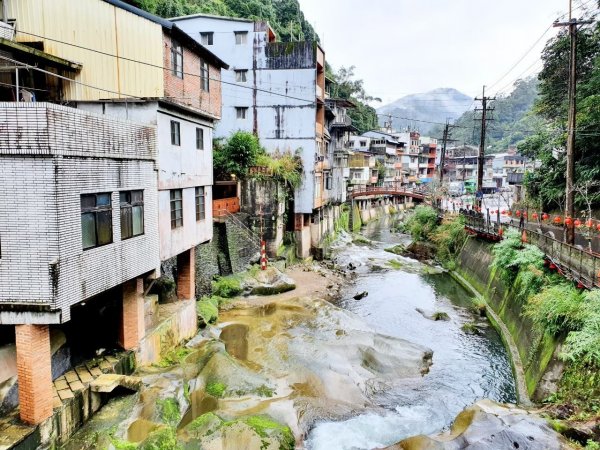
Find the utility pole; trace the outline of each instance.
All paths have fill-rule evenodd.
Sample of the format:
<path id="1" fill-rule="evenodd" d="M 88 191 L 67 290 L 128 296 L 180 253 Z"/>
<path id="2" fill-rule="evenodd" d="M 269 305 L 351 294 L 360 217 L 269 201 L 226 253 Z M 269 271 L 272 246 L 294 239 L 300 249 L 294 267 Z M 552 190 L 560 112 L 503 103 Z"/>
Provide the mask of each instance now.
<path id="1" fill-rule="evenodd" d="M 485 97 L 485 86 L 483 86 L 482 98 L 475 98 L 476 101 L 482 101 L 482 109 L 475 108 L 475 111 L 482 111 L 481 126 L 481 134 L 478 159 L 478 170 L 476 190 L 476 195 L 483 195 L 483 178 L 484 166 L 485 144 L 486 131 L 487 121 L 494 119 L 487 118 L 487 113 L 493 111 L 494 108 L 488 107 L 488 101 L 494 101 L 495 97 Z M 481 206 L 481 199 L 477 198 L 477 205 Z"/>
<path id="2" fill-rule="evenodd" d="M 574 204 L 575 193 L 573 188 L 574 182 L 574 176 L 576 127 L 576 94 L 577 72 L 577 33 L 579 25 L 593 23 L 593 20 L 579 20 L 572 18 L 572 0 L 569 0 L 569 22 L 555 22 L 553 27 L 562 27 L 567 26 L 569 30 L 570 44 L 569 79 L 568 102 L 568 131 L 566 155 L 567 160 L 566 163 L 565 216 L 575 217 Z M 565 242 L 574 246 L 575 234 L 574 226 L 566 226 L 565 233 Z"/>
<path id="3" fill-rule="evenodd" d="M 455 126 L 449 124 L 449 120 L 447 119 L 444 129 L 443 136 L 443 142 L 442 149 L 440 157 L 440 168 L 439 177 L 440 185 L 442 184 L 443 180 L 444 173 L 443 173 L 445 162 L 447 143 L 454 140 L 450 139 L 451 131 Z"/>

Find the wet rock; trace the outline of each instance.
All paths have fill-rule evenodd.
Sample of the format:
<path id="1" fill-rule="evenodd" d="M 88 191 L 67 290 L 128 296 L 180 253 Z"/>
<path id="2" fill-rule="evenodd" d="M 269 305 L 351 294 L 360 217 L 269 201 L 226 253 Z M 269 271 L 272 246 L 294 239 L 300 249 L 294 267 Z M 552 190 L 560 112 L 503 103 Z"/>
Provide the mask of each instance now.
<path id="1" fill-rule="evenodd" d="M 392 253 L 398 255 L 404 255 L 406 251 L 406 249 L 404 245 L 398 244 L 396 246 L 384 249 L 387 252 Z"/>
<path id="2" fill-rule="evenodd" d="M 255 450 L 293 450 L 295 441 L 290 429 L 267 416 L 253 416 L 243 417 L 229 422 L 212 413 L 207 413 L 197 418 L 184 428 L 184 432 L 187 436 L 186 448 L 201 448 L 207 450 L 236 450 L 240 449 Z"/>
<path id="3" fill-rule="evenodd" d="M 363 298 L 368 296 L 368 292 L 366 291 L 361 291 L 363 292 L 358 293 L 352 297 L 356 300 L 359 300 Z"/>
<path id="4" fill-rule="evenodd" d="M 249 276 L 242 282 L 242 286 L 245 292 L 250 295 L 258 295 L 263 296 L 274 295 L 292 290 L 296 288 L 295 281 L 275 267 L 270 266 L 265 270 L 251 271 Z"/>
<path id="5" fill-rule="evenodd" d="M 142 378 L 116 374 L 102 374 L 91 382 L 90 385 L 92 392 L 106 393 L 110 393 L 118 387 L 123 387 L 132 391 L 138 391 L 142 386 Z"/>
<path id="6" fill-rule="evenodd" d="M 478 402 L 462 411 L 456 418 L 449 432 L 432 436 L 426 436 L 422 435 L 409 438 L 387 448 L 385 450 L 451 450 L 466 449 L 477 450 L 481 449 L 492 450 L 524 449 L 531 450 L 565 450 L 570 448 L 566 440 L 552 429 L 545 420 L 538 416 L 518 408 L 513 405 L 504 405 L 485 399 Z"/>
<path id="7" fill-rule="evenodd" d="M 349 264 L 348 262 L 347 268 L 348 270 L 353 271 L 357 269 L 356 265 L 351 262 Z"/>
<path id="8" fill-rule="evenodd" d="M 404 255 L 421 261 L 425 261 L 432 260 L 435 254 L 436 248 L 432 243 L 426 242 L 415 241 L 410 244 L 405 250 Z"/>
<path id="9" fill-rule="evenodd" d="M 424 317 L 430 320 L 437 321 L 449 321 L 450 319 L 449 315 L 445 312 L 441 311 L 434 312 L 433 314 L 428 314 L 420 308 L 416 308 L 414 309 L 418 312 Z"/>

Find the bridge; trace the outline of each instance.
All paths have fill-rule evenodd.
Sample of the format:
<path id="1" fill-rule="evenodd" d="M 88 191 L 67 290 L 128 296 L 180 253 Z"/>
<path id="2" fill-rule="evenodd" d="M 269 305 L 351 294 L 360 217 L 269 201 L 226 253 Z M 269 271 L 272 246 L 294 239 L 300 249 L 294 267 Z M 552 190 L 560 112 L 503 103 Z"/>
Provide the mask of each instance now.
<path id="1" fill-rule="evenodd" d="M 470 234 L 489 241 L 496 242 L 502 240 L 505 230 L 512 228 L 519 230 L 526 242 L 537 246 L 545 255 L 545 263 L 552 270 L 556 270 L 560 274 L 577 283 L 578 287 L 587 289 L 600 288 L 600 255 L 584 248 L 567 244 L 554 238 L 554 237 L 537 230 L 529 229 L 525 227 L 521 228 L 511 223 L 500 223 L 487 220 L 479 216 L 464 215 L 465 219 L 465 228 Z"/>
<path id="2" fill-rule="evenodd" d="M 348 197 L 352 199 L 360 197 L 372 197 L 385 195 L 390 196 L 401 196 L 410 197 L 414 199 L 424 201 L 425 199 L 425 190 L 417 188 L 408 188 L 400 186 L 360 186 L 352 188 L 354 189 L 348 193 Z"/>

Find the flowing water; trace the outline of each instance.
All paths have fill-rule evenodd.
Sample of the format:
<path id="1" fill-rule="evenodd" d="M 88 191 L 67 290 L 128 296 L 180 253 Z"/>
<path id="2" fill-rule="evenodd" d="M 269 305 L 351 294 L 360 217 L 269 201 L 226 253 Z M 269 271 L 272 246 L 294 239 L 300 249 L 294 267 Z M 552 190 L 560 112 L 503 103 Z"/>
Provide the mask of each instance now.
<path id="1" fill-rule="evenodd" d="M 447 274 L 416 261 L 384 251 L 388 247 L 409 241 L 407 236 L 389 232 L 389 218 L 369 225 L 362 233 L 371 242 L 353 242 L 345 235 L 335 246 L 334 257 L 338 266 L 356 265 L 354 280 L 345 283 L 336 307 L 323 299 L 326 289 L 335 289 L 334 273 L 316 265 L 307 270 L 293 269 L 298 289 L 287 294 L 242 300 L 231 309 L 221 312 L 218 325 L 203 330 L 190 342 L 191 352 L 181 363 L 167 368 L 143 368 L 137 373 L 145 384 L 140 392 L 132 396 L 114 399 L 62 447 L 67 450 L 110 448 L 113 437 L 140 442 L 165 421 L 164 401 L 172 401 L 179 408 L 180 418 L 170 425 L 187 448 L 203 448 L 204 441 L 191 441 L 186 426 L 205 413 L 213 412 L 226 420 L 264 414 L 290 426 L 306 450 L 341 450 L 382 448 L 412 435 L 437 433 L 449 426 L 463 408 L 484 397 L 501 402 L 515 402 L 515 387 L 508 358 L 498 335 L 488 322 L 471 311 L 472 297 Z M 465 324 L 475 324 L 478 334 L 467 334 L 461 327 Z M 207 385 L 215 381 L 222 387 L 217 395 Z M 445 313 L 446 320 L 433 320 L 434 313 Z M 353 297 L 364 290 L 369 294 L 357 301 Z M 230 441 L 226 448 L 242 448 Z"/>
<path id="2" fill-rule="evenodd" d="M 407 237 L 390 232 L 386 220 L 370 224 L 362 234 L 373 241 L 372 245 L 357 247 L 353 245 L 341 246 L 337 251 L 337 263 L 346 265 L 350 262 L 358 266 L 356 284 L 346 287 L 339 305 L 359 316 L 378 332 L 427 346 L 433 350 L 433 363 L 427 375 L 381 395 L 376 399 L 388 412 L 383 414 L 365 413 L 342 422 L 324 422 L 316 424 L 304 445 L 311 450 L 327 450 L 369 449 L 386 446 L 413 435 L 439 432 L 450 425 L 455 416 L 466 406 L 482 398 L 512 403 L 516 401 L 515 385 L 508 357 L 499 336 L 486 320 L 478 317 L 469 307 L 472 303 L 470 294 L 447 274 L 427 274 L 415 267 L 414 263 L 383 250 L 399 243 L 407 244 Z M 390 260 L 395 260 L 405 265 L 405 270 L 379 270 Z M 461 329 L 462 324 L 476 322 L 479 334 L 467 334 Z M 433 320 L 427 317 L 436 312 L 445 312 L 450 320 Z M 368 296 L 359 300 L 352 299 L 355 294 L 367 290 Z"/>

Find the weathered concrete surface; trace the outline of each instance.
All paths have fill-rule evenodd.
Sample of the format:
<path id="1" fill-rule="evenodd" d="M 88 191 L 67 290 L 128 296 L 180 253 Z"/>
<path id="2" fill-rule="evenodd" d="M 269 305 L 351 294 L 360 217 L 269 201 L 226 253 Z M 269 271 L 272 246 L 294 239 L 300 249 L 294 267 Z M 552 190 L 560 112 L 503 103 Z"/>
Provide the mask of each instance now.
<path id="1" fill-rule="evenodd" d="M 118 374 L 103 374 L 90 382 L 90 388 L 92 392 L 103 393 L 109 393 L 118 387 L 123 387 L 133 391 L 138 391 L 142 385 L 142 378 Z"/>
<path id="2" fill-rule="evenodd" d="M 413 436 L 385 449 L 385 450 L 507 450 L 511 449 L 534 450 L 559 450 L 572 448 L 564 437 L 554 431 L 545 420 L 535 414 L 511 405 L 502 405 L 486 399 L 478 402 L 462 411 L 457 417 L 449 432 L 432 436 Z"/>
<path id="3" fill-rule="evenodd" d="M 540 339 L 536 336 L 535 329 L 531 320 L 522 314 L 524 305 L 522 300 L 513 291 L 514 286 L 506 286 L 497 274 L 489 270 L 493 260 L 491 252 L 491 245 L 474 239 L 468 239 L 459 256 L 459 262 L 457 272 L 484 297 L 488 304 L 506 326 L 515 343 L 524 371 L 526 387 L 530 398 L 536 401 L 541 400 L 556 391 L 558 381 L 562 372 L 562 365 L 558 357 L 560 342 L 545 333 Z"/>

